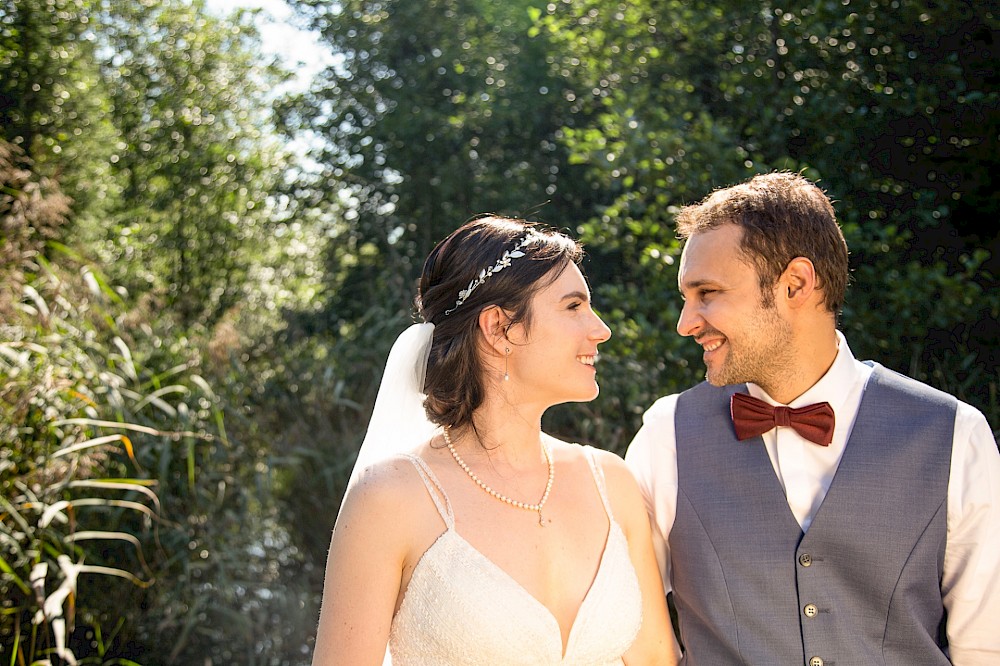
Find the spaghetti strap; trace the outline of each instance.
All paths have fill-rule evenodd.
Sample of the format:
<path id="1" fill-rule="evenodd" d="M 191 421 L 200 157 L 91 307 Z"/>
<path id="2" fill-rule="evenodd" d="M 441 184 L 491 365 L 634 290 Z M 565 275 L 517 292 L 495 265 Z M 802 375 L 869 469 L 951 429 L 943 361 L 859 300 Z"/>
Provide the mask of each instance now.
<path id="1" fill-rule="evenodd" d="M 584 445 L 583 449 L 596 483 L 600 496 L 609 519 L 614 520 L 610 502 L 607 495 L 606 483 L 604 473 L 596 458 L 595 449 L 588 445 Z"/>
<path id="2" fill-rule="evenodd" d="M 426 462 L 418 456 L 403 452 L 402 456 L 410 460 L 416 468 L 429 494 L 445 523 L 448 530 L 454 529 L 454 513 L 449 500 L 440 483 Z"/>

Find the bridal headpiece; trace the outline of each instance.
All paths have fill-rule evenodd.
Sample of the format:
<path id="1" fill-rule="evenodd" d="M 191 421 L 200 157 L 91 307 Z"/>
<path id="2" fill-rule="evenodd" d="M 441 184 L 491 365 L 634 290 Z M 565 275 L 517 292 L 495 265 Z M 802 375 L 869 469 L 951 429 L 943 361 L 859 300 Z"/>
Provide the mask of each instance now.
<path id="1" fill-rule="evenodd" d="M 506 251 L 492 267 L 484 268 L 479 274 L 477 278 L 471 281 L 466 289 L 459 292 L 457 301 L 453 307 L 445 311 L 446 316 L 453 312 L 467 300 L 471 294 L 489 278 L 495 274 L 510 266 L 513 259 L 520 258 L 526 254 L 521 250 L 534 240 L 534 234 L 530 232 L 519 240 L 517 244 L 511 249 Z"/>

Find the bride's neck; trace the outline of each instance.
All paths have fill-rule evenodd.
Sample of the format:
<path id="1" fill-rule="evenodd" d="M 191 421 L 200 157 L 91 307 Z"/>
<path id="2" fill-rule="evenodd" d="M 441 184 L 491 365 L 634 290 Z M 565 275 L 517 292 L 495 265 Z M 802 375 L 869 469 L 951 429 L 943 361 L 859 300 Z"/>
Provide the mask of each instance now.
<path id="1" fill-rule="evenodd" d="M 474 416 L 475 428 L 471 425 L 452 431 L 451 438 L 456 448 L 463 451 L 463 455 L 472 456 L 488 455 L 494 462 L 502 461 L 515 468 L 536 466 L 540 460 L 544 461 L 541 443 L 540 416 L 531 421 L 518 414 L 489 413 L 485 410 L 478 410 Z"/>

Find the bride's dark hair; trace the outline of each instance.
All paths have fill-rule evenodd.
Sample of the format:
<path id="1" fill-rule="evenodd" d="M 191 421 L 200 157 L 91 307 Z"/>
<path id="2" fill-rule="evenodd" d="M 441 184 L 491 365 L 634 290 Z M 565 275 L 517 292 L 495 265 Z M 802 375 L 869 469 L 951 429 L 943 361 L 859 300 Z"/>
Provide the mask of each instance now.
<path id="1" fill-rule="evenodd" d="M 557 279 L 570 263 L 580 264 L 584 252 L 577 242 L 562 233 L 522 220 L 492 216 L 486 216 L 472 220 L 456 230 L 434 248 L 424 263 L 416 303 L 418 315 L 435 326 L 427 367 L 424 391 L 427 396 L 424 405 L 429 420 L 435 424 L 457 428 L 472 423 L 472 414 L 482 403 L 485 396 L 484 372 L 477 347 L 479 314 L 485 307 L 497 305 L 513 316 L 511 322 L 530 327 L 530 302 L 534 294 Z M 511 259 L 509 265 L 489 276 L 458 304 L 460 293 L 466 290 L 526 236 L 530 239 L 520 250 L 525 255 Z"/>

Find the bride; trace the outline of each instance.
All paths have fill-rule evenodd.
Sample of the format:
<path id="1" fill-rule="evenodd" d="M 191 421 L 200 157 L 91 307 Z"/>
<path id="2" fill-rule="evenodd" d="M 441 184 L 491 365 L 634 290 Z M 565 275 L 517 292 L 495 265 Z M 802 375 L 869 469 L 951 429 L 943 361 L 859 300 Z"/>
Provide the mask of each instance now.
<path id="1" fill-rule="evenodd" d="M 578 266 L 583 249 L 565 235 L 517 220 L 485 216 L 464 225 L 435 247 L 424 264 L 416 305 L 423 322 L 402 333 L 390 354 L 374 413 L 332 535 L 313 665 L 377 665 L 390 655 L 393 665 L 518 664 L 676 664 L 677 651 L 651 543 L 648 517 L 636 485 L 620 458 L 611 453 L 558 440 L 540 431 L 543 412 L 554 404 L 595 399 L 597 349 L 612 333 L 591 307 L 589 288 Z"/>

